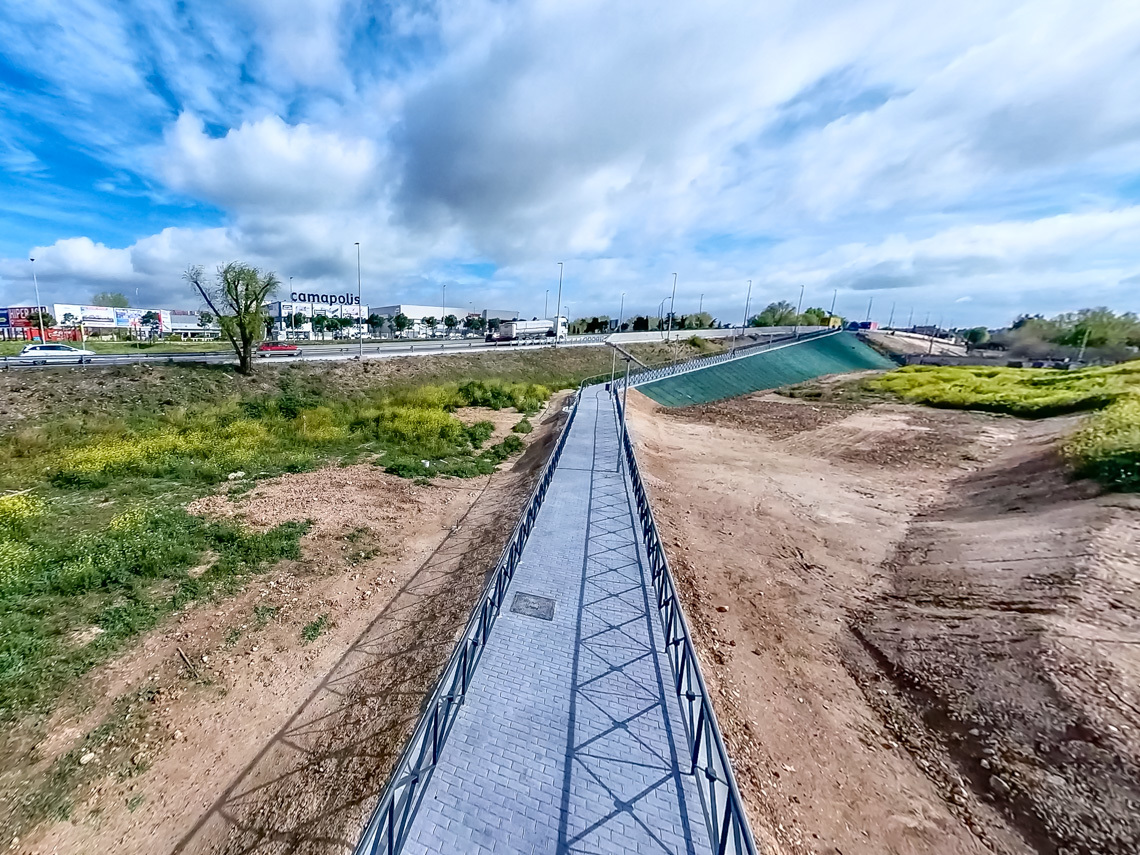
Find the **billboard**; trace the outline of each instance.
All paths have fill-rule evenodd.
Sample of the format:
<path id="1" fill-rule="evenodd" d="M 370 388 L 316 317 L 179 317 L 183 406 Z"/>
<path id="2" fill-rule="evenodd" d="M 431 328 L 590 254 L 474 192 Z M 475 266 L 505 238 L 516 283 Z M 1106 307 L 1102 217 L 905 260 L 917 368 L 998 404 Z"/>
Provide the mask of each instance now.
<path id="1" fill-rule="evenodd" d="M 0 307 L 0 327 L 4 327 L 9 326 L 9 313 L 7 307 Z"/>
<path id="2" fill-rule="evenodd" d="M 111 327 L 116 325 L 115 308 L 72 304 L 54 304 L 54 316 L 58 324 L 82 324 L 86 326 L 103 327 Z M 65 320 L 69 314 L 73 320 Z"/>
<path id="3" fill-rule="evenodd" d="M 28 318 L 37 312 L 47 313 L 47 307 L 23 306 L 19 307 L 10 307 L 7 309 L 8 319 L 8 325 L 14 327 L 30 327 L 32 325 Z"/>

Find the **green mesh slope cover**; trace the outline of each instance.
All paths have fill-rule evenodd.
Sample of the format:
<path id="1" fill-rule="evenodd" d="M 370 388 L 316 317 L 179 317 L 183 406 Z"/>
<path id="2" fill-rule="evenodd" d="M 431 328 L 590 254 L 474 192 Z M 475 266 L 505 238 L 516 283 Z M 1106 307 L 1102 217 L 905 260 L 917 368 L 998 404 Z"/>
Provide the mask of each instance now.
<path id="1" fill-rule="evenodd" d="M 824 375 L 871 369 L 890 369 L 896 365 L 850 334 L 846 332 L 812 340 L 655 381 L 636 388 L 661 405 L 673 407 L 705 403 L 800 382 Z"/>

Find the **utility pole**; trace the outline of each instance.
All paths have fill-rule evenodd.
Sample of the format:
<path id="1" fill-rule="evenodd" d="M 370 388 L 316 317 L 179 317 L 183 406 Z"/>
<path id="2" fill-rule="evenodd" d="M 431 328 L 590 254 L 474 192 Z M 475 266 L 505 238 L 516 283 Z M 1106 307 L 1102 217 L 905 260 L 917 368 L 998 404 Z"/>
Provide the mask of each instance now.
<path id="1" fill-rule="evenodd" d="M 620 333 L 624 309 L 624 296 L 625 292 L 622 292 L 621 297 L 621 301 L 619 311 L 619 316 L 618 325 L 615 331 Z M 615 347 L 613 354 L 611 369 L 611 389 L 613 385 L 616 368 L 616 359 L 617 351 Z"/>
<path id="2" fill-rule="evenodd" d="M 752 280 L 748 280 L 748 288 L 744 316 L 741 327 L 741 337 L 743 337 L 743 330 L 748 321 L 748 313 L 750 305 L 750 296 L 752 284 Z M 735 338 L 734 340 L 733 348 L 735 349 Z"/>
<path id="3" fill-rule="evenodd" d="M 1079 364 L 1083 363 L 1084 356 L 1090 335 L 1092 329 L 1087 327 L 1078 353 L 1077 362 Z"/>
<path id="4" fill-rule="evenodd" d="M 558 263 L 560 269 L 559 274 L 559 279 L 558 292 L 556 304 L 556 315 L 561 304 L 561 294 L 564 265 L 563 261 Z M 560 330 L 560 322 L 557 317 L 555 320 L 555 346 L 557 348 Z M 567 316 L 567 321 L 569 324 L 569 319 Z"/>
<path id="5" fill-rule="evenodd" d="M 800 323 L 800 318 L 805 284 L 801 284 L 801 288 L 797 305 L 794 330 L 794 336 L 798 337 L 798 330 Z"/>
<path id="6" fill-rule="evenodd" d="M 35 294 L 36 298 L 36 311 L 41 335 L 40 338 L 41 343 L 46 343 L 46 336 L 43 319 L 43 308 L 38 288 L 38 280 L 35 273 L 34 264 L 35 258 L 29 258 L 32 265 L 32 270 Z"/>
<path id="7" fill-rule="evenodd" d="M 670 300 L 671 304 L 671 308 L 666 335 L 666 341 L 669 341 L 671 334 L 672 323 L 675 307 L 675 296 L 677 280 L 677 273 L 673 273 L 674 279 L 671 297 Z"/>
<path id="8" fill-rule="evenodd" d="M 357 313 L 357 322 L 359 334 L 358 339 L 359 348 L 358 353 L 361 360 L 363 359 L 363 328 L 360 323 L 361 319 L 362 304 L 361 279 L 360 242 L 355 242 L 358 258 L 358 297 L 356 309 Z"/>

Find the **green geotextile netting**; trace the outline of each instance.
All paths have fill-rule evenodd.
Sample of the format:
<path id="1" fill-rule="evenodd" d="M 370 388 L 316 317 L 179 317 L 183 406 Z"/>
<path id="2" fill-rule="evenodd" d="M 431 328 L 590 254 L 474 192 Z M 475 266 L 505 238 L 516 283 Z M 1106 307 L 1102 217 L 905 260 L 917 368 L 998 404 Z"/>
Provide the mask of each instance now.
<path id="1" fill-rule="evenodd" d="M 855 335 L 844 332 L 819 339 L 811 340 L 655 381 L 635 388 L 658 403 L 671 407 L 705 403 L 797 383 L 824 375 L 871 369 L 887 369 L 895 367 L 894 363 L 857 339 Z"/>

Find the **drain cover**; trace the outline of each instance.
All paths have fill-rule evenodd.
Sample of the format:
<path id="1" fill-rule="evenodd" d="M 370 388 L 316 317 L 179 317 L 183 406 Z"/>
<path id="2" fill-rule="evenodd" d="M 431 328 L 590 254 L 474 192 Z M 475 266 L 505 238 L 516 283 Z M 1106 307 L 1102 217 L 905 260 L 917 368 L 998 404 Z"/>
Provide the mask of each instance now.
<path id="1" fill-rule="evenodd" d="M 511 612 L 550 621 L 554 618 L 555 600 L 550 598 L 519 592 L 514 597 L 510 610 Z"/>

